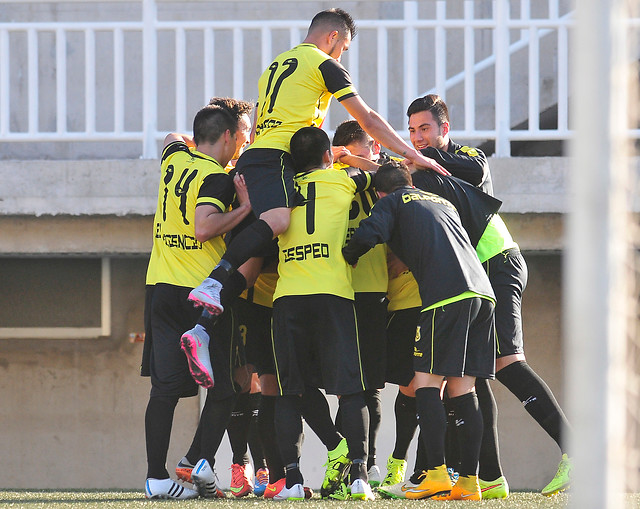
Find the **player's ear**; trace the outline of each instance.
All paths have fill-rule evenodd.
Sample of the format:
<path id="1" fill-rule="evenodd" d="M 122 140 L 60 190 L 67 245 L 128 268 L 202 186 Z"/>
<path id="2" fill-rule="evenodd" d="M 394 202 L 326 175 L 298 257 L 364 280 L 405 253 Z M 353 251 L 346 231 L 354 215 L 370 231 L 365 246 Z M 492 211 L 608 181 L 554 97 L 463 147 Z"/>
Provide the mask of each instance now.
<path id="1" fill-rule="evenodd" d="M 326 167 L 327 167 L 331 166 L 333 162 L 333 155 L 331 149 L 329 149 L 324 152 L 322 160 L 324 165 Z"/>
<path id="2" fill-rule="evenodd" d="M 442 132 L 442 135 L 445 136 L 449 133 L 450 127 L 450 126 L 449 122 L 443 122 L 440 127 Z"/>
<path id="3" fill-rule="evenodd" d="M 374 155 L 376 155 L 380 154 L 381 150 L 381 146 L 379 142 L 375 141 L 374 142 L 372 147 L 372 151 Z"/>

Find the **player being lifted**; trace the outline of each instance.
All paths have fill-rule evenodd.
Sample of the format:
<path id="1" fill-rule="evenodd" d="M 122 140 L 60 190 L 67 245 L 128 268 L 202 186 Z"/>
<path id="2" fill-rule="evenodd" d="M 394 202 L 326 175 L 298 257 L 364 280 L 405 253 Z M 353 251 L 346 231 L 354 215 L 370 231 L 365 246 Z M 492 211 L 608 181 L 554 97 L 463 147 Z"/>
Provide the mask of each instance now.
<path id="1" fill-rule="evenodd" d="M 238 160 L 237 170 L 245 178 L 254 214 L 259 219 L 246 228 L 232 241 L 223 257 L 207 279 L 190 293 L 190 299 L 195 305 L 203 307 L 214 314 L 219 314 L 223 308 L 219 292 L 233 273 L 241 273 L 250 282 L 261 269 L 261 259 L 255 259 L 268 249 L 273 239 L 288 229 L 291 211 L 299 202 L 293 182 L 294 169 L 290 154 L 289 142 L 292 135 L 301 128 L 307 126 L 321 126 L 327 113 L 331 97 L 335 97 L 369 134 L 387 148 L 408 159 L 417 166 L 429 168 L 447 174 L 440 164 L 424 156 L 405 142 L 381 116 L 367 105 L 358 94 L 347 71 L 340 63 L 341 54 L 347 50 L 356 32 L 356 26 L 350 15 L 341 9 L 333 8 L 319 13 L 313 18 L 306 37 L 302 43 L 276 57 L 259 79 L 258 86 L 259 92 L 255 128 L 255 140 Z M 340 158 L 348 153 L 344 150 L 334 152 L 334 158 Z M 210 338 L 198 336 L 199 341 L 206 347 Z M 194 353 L 205 355 L 204 348 Z"/>

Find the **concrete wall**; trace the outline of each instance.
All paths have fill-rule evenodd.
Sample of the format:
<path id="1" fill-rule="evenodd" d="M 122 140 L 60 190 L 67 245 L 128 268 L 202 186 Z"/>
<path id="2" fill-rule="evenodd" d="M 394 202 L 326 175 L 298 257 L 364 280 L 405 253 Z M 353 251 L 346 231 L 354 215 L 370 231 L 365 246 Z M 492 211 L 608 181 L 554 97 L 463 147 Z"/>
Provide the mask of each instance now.
<path id="1" fill-rule="evenodd" d="M 112 258 L 112 332 L 111 337 L 73 340 L 33 339 L 0 340 L 0 390 L 2 394 L 0 448 L 11 463 L 0 480 L 0 488 L 119 488 L 142 489 L 146 470 L 144 439 L 144 413 L 150 386 L 148 379 L 138 376 L 142 343 L 130 343 L 130 334 L 142 331 L 146 259 L 142 257 Z M 524 321 L 527 355 L 531 364 L 548 383 L 562 404 L 563 400 L 563 360 L 560 336 L 561 306 L 561 259 L 557 253 L 541 255 L 525 253 L 530 271 L 530 282 L 524 299 Z M 513 489 L 540 489 L 553 475 L 560 457 L 555 444 L 533 421 L 514 397 L 494 381 L 500 414 L 499 427 L 503 467 Z M 191 398 L 178 403 L 168 463 L 170 471 L 188 448 L 197 423 L 198 398 Z M 389 385 L 383 392 L 383 421 L 378 443 L 378 462 L 382 469 L 393 448 L 394 432 L 393 402 L 397 388 Z M 309 484 L 318 488 L 322 478 L 325 454 L 317 438 L 307 429 L 302 468 Z M 218 456 L 218 473 L 223 486 L 229 487 L 230 450 L 226 438 Z M 413 445 L 410 460 L 413 466 Z"/>

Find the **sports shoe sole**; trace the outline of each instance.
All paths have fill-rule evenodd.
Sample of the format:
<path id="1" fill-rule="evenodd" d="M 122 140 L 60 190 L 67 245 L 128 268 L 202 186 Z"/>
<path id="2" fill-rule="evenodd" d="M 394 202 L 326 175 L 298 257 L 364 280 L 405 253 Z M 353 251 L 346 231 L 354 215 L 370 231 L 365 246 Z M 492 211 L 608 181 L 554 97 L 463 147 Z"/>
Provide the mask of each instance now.
<path id="1" fill-rule="evenodd" d="M 545 492 L 541 492 L 542 495 L 547 497 L 551 497 L 558 494 L 568 490 L 571 487 L 568 485 L 552 491 Z"/>
<path id="2" fill-rule="evenodd" d="M 193 483 L 191 476 L 192 471 L 192 467 L 176 467 L 176 474 L 178 478 L 179 479 L 185 482 L 192 483 Z"/>
<path id="3" fill-rule="evenodd" d="M 195 289 L 190 292 L 188 297 L 188 301 L 192 302 L 195 307 L 205 308 L 208 312 L 215 316 L 222 314 L 224 310 L 223 306 L 217 302 L 213 304 L 205 300 L 205 298 L 212 299 L 211 296 L 200 291 L 200 290 Z"/>
<path id="4" fill-rule="evenodd" d="M 214 384 L 213 376 L 209 374 L 208 370 L 201 364 L 197 354 L 197 340 L 193 336 L 186 332 L 181 338 L 181 347 L 185 354 L 187 359 L 190 372 L 195 381 L 200 385 L 207 389 L 212 388 Z"/>

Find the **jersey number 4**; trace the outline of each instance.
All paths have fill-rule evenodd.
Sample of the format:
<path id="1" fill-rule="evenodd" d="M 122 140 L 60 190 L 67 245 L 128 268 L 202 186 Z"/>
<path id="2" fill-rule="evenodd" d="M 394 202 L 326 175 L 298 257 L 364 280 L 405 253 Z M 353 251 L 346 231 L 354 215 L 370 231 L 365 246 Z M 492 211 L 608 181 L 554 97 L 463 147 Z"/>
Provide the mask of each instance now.
<path id="1" fill-rule="evenodd" d="M 287 58 L 280 67 L 279 62 L 273 62 L 269 67 L 270 73 L 265 94 L 265 100 L 261 114 L 264 115 L 264 108 L 269 105 L 267 112 L 272 113 L 275 105 L 276 99 L 281 87 L 283 81 L 294 73 L 298 65 L 298 60 L 295 58 Z M 274 84 L 274 79 L 278 73 L 278 75 Z"/>
<path id="2" fill-rule="evenodd" d="M 178 181 L 175 185 L 174 190 L 175 196 L 179 198 L 179 206 L 184 224 L 189 226 L 189 222 L 186 215 L 187 197 L 188 190 L 191 183 L 197 174 L 197 170 L 195 169 L 190 173 L 188 173 L 189 168 L 185 168 L 182 173 Z M 173 165 L 168 165 L 164 179 L 164 184 L 165 184 L 162 209 L 163 215 L 163 221 L 166 221 L 166 215 L 167 201 L 169 190 L 169 185 L 173 178 L 174 177 L 175 169 Z"/>

